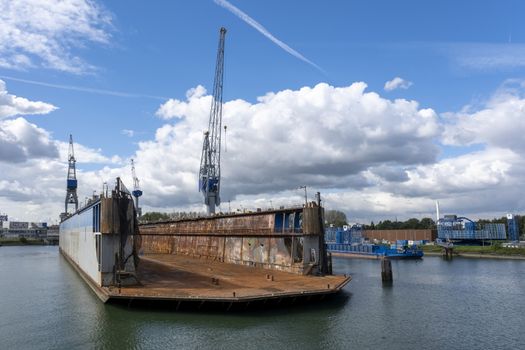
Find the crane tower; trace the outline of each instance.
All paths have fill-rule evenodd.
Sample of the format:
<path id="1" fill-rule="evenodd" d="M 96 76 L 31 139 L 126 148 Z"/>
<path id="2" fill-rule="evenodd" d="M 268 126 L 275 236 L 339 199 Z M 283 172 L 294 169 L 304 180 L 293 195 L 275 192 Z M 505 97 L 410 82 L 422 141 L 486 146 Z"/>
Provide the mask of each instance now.
<path id="1" fill-rule="evenodd" d="M 68 212 L 68 204 L 75 204 L 75 211 L 78 210 L 77 182 L 76 175 L 76 169 L 75 165 L 76 161 L 74 156 L 73 139 L 70 133 L 69 147 L 68 158 L 68 168 L 67 185 L 66 189 L 67 191 L 65 201 L 65 214 L 69 213 Z"/>
<path id="2" fill-rule="evenodd" d="M 208 130 L 204 132 L 204 137 L 201 157 L 199 177 L 199 191 L 203 193 L 204 199 L 204 204 L 206 205 L 208 214 L 214 214 L 216 206 L 220 205 L 220 164 L 221 142 L 222 112 L 223 94 L 222 96 L 223 84 L 224 58 L 224 49 L 226 29 L 221 26 L 218 49 L 213 90 L 213 96 L 211 105 Z"/>
<path id="3" fill-rule="evenodd" d="M 131 159 L 131 167 L 133 182 L 133 188 L 132 195 L 134 196 L 135 200 L 135 205 L 138 217 L 139 216 L 141 216 L 141 209 L 139 206 L 139 197 L 142 196 L 143 192 L 140 188 L 139 180 L 136 174 L 134 163 L 134 159 Z"/>

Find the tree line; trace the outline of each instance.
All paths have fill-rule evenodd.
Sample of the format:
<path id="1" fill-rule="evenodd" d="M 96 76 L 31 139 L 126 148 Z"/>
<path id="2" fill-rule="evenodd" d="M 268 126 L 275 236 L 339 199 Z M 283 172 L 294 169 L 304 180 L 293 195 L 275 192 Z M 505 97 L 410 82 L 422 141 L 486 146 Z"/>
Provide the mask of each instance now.
<path id="1" fill-rule="evenodd" d="M 198 217 L 203 216 L 203 213 L 197 212 L 174 212 L 170 213 L 158 212 L 148 212 L 139 217 L 139 222 L 144 223 L 164 221 L 174 220 L 189 219 Z"/>
<path id="2" fill-rule="evenodd" d="M 430 218 L 423 218 L 420 220 L 416 218 L 411 218 L 405 221 L 394 221 L 388 220 L 380 221 L 376 224 L 372 221 L 369 225 L 364 223 L 363 227 L 364 229 L 373 230 L 380 230 L 403 229 L 434 229 L 436 228 L 434 220 Z M 340 227 L 349 224 L 345 213 L 341 211 L 337 210 L 325 210 L 325 221 L 327 225 L 332 225 L 335 227 Z"/>
<path id="3" fill-rule="evenodd" d="M 372 221 L 370 225 L 364 225 L 364 228 L 370 230 L 382 230 L 419 229 L 436 229 L 436 225 L 434 220 L 430 218 L 426 217 L 420 220 L 416 218 L 411 218 L 405 221 L 394 221 L 388 220 L 380 221 L 376 224 Z"/>

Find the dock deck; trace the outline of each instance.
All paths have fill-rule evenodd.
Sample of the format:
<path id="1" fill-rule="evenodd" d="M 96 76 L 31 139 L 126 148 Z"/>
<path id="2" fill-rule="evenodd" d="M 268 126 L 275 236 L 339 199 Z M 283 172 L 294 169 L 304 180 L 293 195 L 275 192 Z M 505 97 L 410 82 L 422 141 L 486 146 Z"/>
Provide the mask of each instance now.
<path id="1" fill-rule="evenodd" d="M 169 254 L 142 255 L 137 275 L 142 285 L 115 287 L 98 287 L 95 291 L 103 301 L 120 299 L 131 300 L 162 300 L 179 301 L 244 303 L 252 301 L 303 297 L 322 296 L 339 292 L 352 278 L 348 276 L 307 276 L 278 271 L 239 265 L 229 264 L 184 256 Z"/>

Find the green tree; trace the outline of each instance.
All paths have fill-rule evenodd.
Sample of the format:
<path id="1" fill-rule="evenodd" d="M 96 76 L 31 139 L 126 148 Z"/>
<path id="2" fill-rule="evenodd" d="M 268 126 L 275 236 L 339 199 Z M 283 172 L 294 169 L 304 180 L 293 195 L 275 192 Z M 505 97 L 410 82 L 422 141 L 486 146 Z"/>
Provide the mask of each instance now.
<path id="1" fill-rule="evenodd" d="M 325 212 L 325 220 L 328 225 L 333 225 L 336 227 L 340 227 L 344 225 L 347 225 L 347 220 L 346 215 L 344 212 L 337 210 L 328 210 L 326 211 Z"/>
<path id="2" fill-rule="evenodd" d="M 144 214 L 139 218 L 140 223 L 141 222 L 153 222 L 169 220 L 170 218 L 168 214 L 159 212 L 148 212 Z"/>
<path id="3" fill-rule="evenodd" d="M 430 218 L 426 217 L 426 218 L 421 219 L 420 224 L 420 228 L 423 229 L 434 229 L 436 228 L 434 220 Z"/>
<path id="4" fill-rule="evenodd" d="M 381 221 L 376 225 L 376 229 L 381 230 L 385 230 L 394 229 L 395 227 L 394 223 L 393 222 L 389 220 L 384 220 L 386 221 Z"/>
<path id="5" fill-rule="evenodd" d="M 407 229 L 418 229 L 420 225 L 420 223 L 418 219 L 416 218 L 411 218 L 409 219 L 403 223 L 402 224 L 402 228 Z"/>

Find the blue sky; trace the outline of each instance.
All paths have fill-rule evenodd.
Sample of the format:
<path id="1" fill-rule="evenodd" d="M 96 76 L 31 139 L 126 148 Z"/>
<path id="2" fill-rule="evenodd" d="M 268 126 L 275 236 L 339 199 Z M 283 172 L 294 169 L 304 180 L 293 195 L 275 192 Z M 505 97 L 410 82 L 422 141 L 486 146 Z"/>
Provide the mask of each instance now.
<path id="1" fill-rule="evenodd" d="M 340 144 L 332 144 L 323 138 L 334 134 L 304 130 L 304 138 L 318 142 L 311 153 L 322 148 L 329 153 L 318 161 L 299 160 L 295 169 L 305 166 L 304 177 L 298 177 L 292 168 L 284 168 L 283 182 L 263 171 L 253 174 L 250 162 L 243 162 L 242 150 L 251 137 L 243 135 L 242 121 L 232 121 L 232 137 L 239 137 L 239 149 L 232 148 L 225 164 L 233 172 L 276 184 L 276 190 L 250 185 L 250 181 L 232 175 L 227 197 L 241 204 L 296 201 L 296 186 L 309 181 L 312 188 L 327 192 L 329 205 L 342 209 L 360 221 L 385 216 L 411 216 L 419 205 L 431 214 L 433 200 L 444 201 L 451 210 L 480 215 L 523 210 L 521 200 L 511 194 L 522 168 L 513 157 L 521 152 L 521 141 L 514 147 L 491 135 L 490 128 L 485 133 L 477 132 L 473 119 L 489 125 L 517 125 L 509 131 L 521 131 L 519 108 L 509 121 L 497 119 L 513 102 L 521 104 L 525 66 L 525 25 L 521 18 L 525 4 L 518 1 L 263 1 L 226 1 L 248 15 L 279 40 L 322 69 L 317 68 L 286 51 L 226 8 L 224 2 L 211 0 L 107 2 L 68 0 L 69 8 L 23 0 L 17 6 L 0 0 L 0 24 L 7 29 L 0 47 L 0 79 L 4 81 L 6 93 L 58 107 L 33 114 L 19 111 L 0 116 L 4 123 L 20 118 L 45 132 L 49 141 L 62 150 L 70 132 L 87 153 L 85 160 L 79 159 L 79 170 L 85 174 L 89 186 L 97 187 L 102 178 L 128 172 L 128 158 L 136 158 L 139 175 L 152 196 L 163 200 L 148 198 L 145 190 L 144 204 L 151 210 L 199 210 L 199 194 L 191 194 L 190 169 L 200 156 L 198 143 L 192 143 L 180 151 L 183 134 L 178 128 L 195 131 L 207 127 L 191 123 L 205 118 L 190 106 L 186 91 L 200 85 L 211 91 L 219 28 L 227 27 L 224 100 L 231 103 L 231 113 L 245 116 L 246 133 L 273 129 L 253 150 L 253 154 L 269 152 L 263 141 L 274 144 L 287 136 L 278 136 L 274 118 L 289 114 L 295 117 L 282 125 L 291 133 L 302 131 L 292 123 L 302 123 L 308 114 L 300 115 L 302 102 L 294 102 L 297 108 L 281 103 L 260 103 L 259 97 L 289 90 L 299 95 L 302 88 L 325 83 L 334 89 L 319 88 L 309 95 L 296 98 L 306 103 L 317 101 L 319 119 L 329 109 L 327 96 L 339 94 L 335 89 L 348 87 L 357 82 L 367 83 L 364 92 L 379 95 L 375 108 L 395 116 L 384 121 L 369 107 L 358 116 L 338 108 L 327 114 L 326 121 L 341 112 L 335 123 L 322 123 L 332 133 L 332 125 L 347 125 Z M 15 193 L 0 195 L 0 205 L 17 207 L 12 212 L 23 213 L 30 197 L 19 198 L 11 187 L 20 186 L 36 196 L 29 201 L 35 217 L 42 207 L 49 207 L 36 179 L 15 184 L 14 165 L 2 160 L 4 187 Z M 439 178 L 433 178 L 424 190 L 425 180 L 432 174 L 449 178 L 472 170 L 472 164 L 481 164 L 473 178 L 459 181 L 452 190 L 465 198 L 456 201 Z M 468 204 L 470 196 L 488 191 L 509 194 L 496 203 Z M 171 155 L 174 168 L 156 164 L 148 154 L 161 146 Z M 430 123 L 425 128 L 396 130 L 406 114 L 417 116 L 409 124 Z M 375 133 L 352 134 L 352 130 L 374 120 Z M 21 167 L 42 172 L 46 158 L 35 166 L 29 154 Z M 171 172 L 185 169 L 172 178 L 141 169 L 141 165 Z M 369 153 L 364 148 L 388 138 L 384 147 Z M 385 82 L 399 77 L 401 87 L 385 90 Z M 451 168 L 441 162 L 450 158 L 455 170 L 442 176 L 439 169 Z M 293 138 L 280 146 L 289 149 L 303 146 Z M 158 112 L 169 99 L 175 101 L 175 109 Z M 397 145 L 406 158 L 386 152 Z M 53 186 L 54 201 L 62 196 L 63 189 Z M 433 114 L 421 122 L 421 110 L 431 110 Z M 417 103 L 415 109 L 402 105 L 395 100 Z M 24 28 L 20 37 L 14 37 L 9 30 Z M 240 111 L 235 100 L 252 105 Z M 257 111 L 268 108 L 264 123 Z M 401 174 L 391 183 L 384 174 Z M 362 150 L 362 160 L 358 154 L 344 158 L 344 154 Z M 206 94 L 194 95 L 204 106 Z M 52 160 L 64 166 L 62 158 L 49 155 Z M 93 93 L 76 89 L 103 90 L 107 92 Z M 21 147 L 23 140 L 9 137 Z M 376 141 L 377 132 L 386 136 Z M 183 153 L 190 149 L 197 155 Z M 50 85 L 75 87 L 57 88 Z M 508 158 L 498 159 L 504 153 Z"/>

